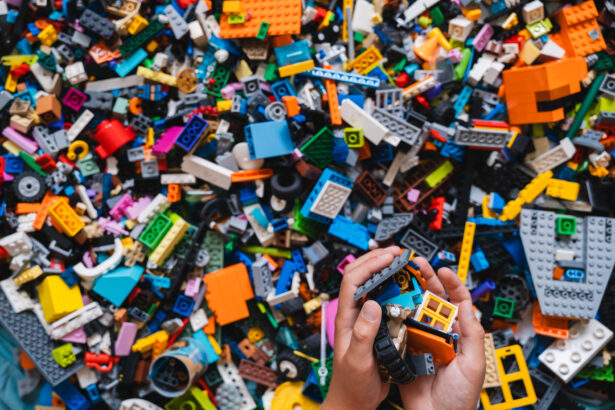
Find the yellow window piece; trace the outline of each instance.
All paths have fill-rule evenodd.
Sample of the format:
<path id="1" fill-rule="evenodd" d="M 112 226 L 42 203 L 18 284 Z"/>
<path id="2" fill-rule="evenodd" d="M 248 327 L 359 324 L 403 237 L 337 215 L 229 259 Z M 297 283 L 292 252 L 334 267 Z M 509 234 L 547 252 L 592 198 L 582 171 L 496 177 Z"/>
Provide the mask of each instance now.
<path id="1" fill-rule="evenodd" d="M 491 404 L 489 394 L 486 389 L 482 390 L 480 397 L 482 405 L 485 410 L 503 410 L 526 406 L 536 403 L 537 399 L 531 378 L 529 374 L 526 362 L 520 345 L 514 345 L 496 349 L 495 353 L 501 382 L 501 393 L 504 400 L 499 403 Z M 524 388 L 526 396 L 519 398 L 514 398 L 511 390 L 511 386 L 514 382 L 518 387 L 520 381 Z M 507 374 L 508 369 L 504 369 L 504 359 L 513 356 L 517 364 L 516 368 L 517 370 Z"/>
<path id="2" fill-rule="evenodd" d="M 427 290 L 423 296 L 423 302 L 416 311 L 414 319 L 420 322 L 425 323 L 438 329 L 445 331 L 449 331 L 452 327 L 457 315 L 457 307 L 449 302 L 428 291 Z"/>

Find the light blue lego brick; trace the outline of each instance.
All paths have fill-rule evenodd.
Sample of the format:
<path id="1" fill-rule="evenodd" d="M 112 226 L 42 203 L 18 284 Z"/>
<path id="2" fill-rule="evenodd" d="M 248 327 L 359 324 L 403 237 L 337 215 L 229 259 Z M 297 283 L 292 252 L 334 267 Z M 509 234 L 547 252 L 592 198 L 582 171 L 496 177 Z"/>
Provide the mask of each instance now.
<path id="1" fill-rule="evenodd" d="M 246 141 L 248 143 L 250 158 L 255 159 L 268 158 L 291 154 L 295 147 L 291 137 L 290 130 L 286 121 L 270 121 L 266 122 L 254 123 L 248 125 L 244 128 Z"/>
<path id="2" fill-rule="evenodd" d="M 224 49 L 230 53 L 238 56 L 242 54 L 242 50 L 238 47 L 231 41 L 227 39 L 223 39 L 216 36 L 212 35 L 209 40 L 209 44 L 214 47 L 220 49 Z"/>
<path id="3" fill-rule="evenodd" d="M 316 78 L 329 79 L 340 82 L 343 82 L 365 87 L 376 88 L 380 87 L 380 79 L 372 77 L 326 69 L 320 67 L 301 73 L 301 75 Z"/>
<path id="4" fill-rule="evenodd" d="M 498 194 L 494 192 L 492 192 L 491 194 L 490 192 L 488 206 L 491 210 L 498 212 L 502 212 L 503 209 L 506 203 L 502 197 Z"/>
<path id="5" fill-rule="evenodd" d="M 286 79 L 273 83 L 270 87 L 271 91 L 275 97 L 278 101 L 282 101 L 282 96 L 296 96 L 296 92 L 295 92 L 294 88 L 288 79 Z"/>
<path id="6" fill-rule="evenodd" d="M 577 269 L 567 269 L 564 274 L 564 279 L 568 281 L 578 282 L 582 280 L 585 276 L 585 274 L 583 270 Z"/>
<path id="7" fill-rule="evenodd" d="M 286 260 L 283 265 L 277 282 L 276 284 L 275 293 L 277 295 L 287 292 L 290 288 L 292 283 L 292 279 L 294 274 L 297 270 L 296 265 L 290 260 Z"/>
<path id="8" fill-rule="evenodd" d="M 267 218 L 259 208 L 256 208 L 252 210 L 251 214 L 262 227 L 266 229 L 269 224 L 269 220 Z"/>
<path id="9" fill-rule="evenodd" d="M 392 299 L 401 296 L 401 291 L 398 285 L 392 280 L 382 291 L 378 296 L 376 300 L 379 304 L 383 305 L 384 301 Z"/>
<path id="10" fill-rule="evenodd" d="M 477 272 L 483 271 L 489 267 L 489 263 L 481 249 L 479 250 L 478 251 L 471 255 L 471 256 L 470 260 L 474 270 Z"/>
<path id="11" fill-rule="evenodd" d="M 310 60 L 312 59 L 309 48 L 309 44 L 307 40 L 301 40 L 288 45 L 283 46 L 274 48 L 274 52 L 276 57 L 277 63 L 279 67 L 298 63 Z"/>
<path id="12" fill-rule="evenodd" d="M 139 65 L 148 55 L 146 51 L 140 48 L 133 53 L 133 54 L 126 58 L 120 63 L 116 66 L 115 70 L 117 74 L 121 77 L 125 77 L 127 75 Z"/>
<path id="13" fill-rule="evenodd" d="M 167 289 L 168 287 L 169 289 L 171 284 L 171 280 L 169 277 L 165 277 L 157 276 L 146 274 L 145 276 L 147 280 L 149 280 L 154 286 Z"/>
<path id="14" fill-rule="evenodd" d="M 370 235 L 368 229 L 362 225 L 355 223 L 351 220 L 338 214 L 329 228 L 328 233 L 353 245 L 363 250 L 368 250 Z"/>
<path id="15" fill-rule="evenodd" d="M 322 223 L 328 224 L 332 222 L 332 219 L 311 212 L 311 208 L 324 186 L 329 180 L 337 184 L 347 188 L 352 189 L 353 181 L 350 179 L 328 168 L 326 168 L 321 175 L 299 212 L 305 217 Z"/>
<path id="16" fill-rule="evenodd" d="M 453 106 L 455 110 L 455 119 L 460 115 L 464 108 L 468 103 L 473 91 L 472 87 L 465 85 L 458 97 Z"/>
<path id="17" fill-rule="evenodd" d="M 365 99 L 365 95 L 361 94 L 338 94 L 338 101 L 340 106 L 341 106 L 344 100 L 347 99 L 351 100 L 353 102 L 357 105 L 362 108 L 364 107 Z"/>
<path id="18" fill-rule="evenodd" d="M 136 265 L 132 267 L 121 267 L 98 278 L 95 282 L 93 289 L 93 291 L 103 297 L 116 306 L 120 306 L 140 280 L 140 278 L 144 271 L 143 267 Z"/>
<path id="19" fill-rule="evenodd" d="M 199 330 L 192 335 L 193 338 L 199 342 L 204 347 L 207 360 L 208 365 L 215 362 L 220 358 L 211 344 L 208 338 L 203 331 L 204 330 Z"/>

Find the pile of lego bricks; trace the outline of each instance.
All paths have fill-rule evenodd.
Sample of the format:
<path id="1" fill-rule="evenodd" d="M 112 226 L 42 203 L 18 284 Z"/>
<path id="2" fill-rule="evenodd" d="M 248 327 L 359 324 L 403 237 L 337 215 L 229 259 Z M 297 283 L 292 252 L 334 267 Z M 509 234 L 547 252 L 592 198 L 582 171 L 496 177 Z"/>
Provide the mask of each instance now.
<path id="1" fill-rule="evenodd" d="M 580 409 L 615 402 L 611 338 L 615 327 L 615 240 L 613 233 L 615 202 L 615 75 L 615 5 L 614 1 L 460 0 L 341 0 L 122 0 L 0 0 L 0 323 L 23 349 L 17 363 L 24 375 L 16 387 L 23 398 L 38 390 L 39 408 L 100 409 L 289 409 L 293 403 L 312 410 L 326 397 L 331 371 L 333 324 L 344 266 L 369 249 L 397 244 L 438 267 L 451 266 L 471 292 L 478 317 L 486 331 L 487 374 L 480 405 L 487 410 L 523 407 Z M 409 301 L 409 289 L 394 285 L 389 297 Z M 425 294 L 419 283 L 413 289 L 412 304 L 422 306 Z M 381 408 L 399 408 L 400 400 L 392 393 Z"/>

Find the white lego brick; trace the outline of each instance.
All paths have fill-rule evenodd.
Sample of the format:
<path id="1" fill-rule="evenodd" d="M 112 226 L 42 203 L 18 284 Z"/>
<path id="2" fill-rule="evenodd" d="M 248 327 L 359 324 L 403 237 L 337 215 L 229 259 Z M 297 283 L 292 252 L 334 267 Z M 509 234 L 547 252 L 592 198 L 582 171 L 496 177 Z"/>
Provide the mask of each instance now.
<path id="1" fill-rule="evenodd" d="M 83 279 L 87 281 L 93 280 L 119 265 L 122 258 L 123 248 L 122 242 L 119 238 L 115 238 L 114 243 L 114 251 L 112 255 L 102 262 L 92 268 L 87 268 L 83 262 L 81 262 L 74 266 L 75 273 Z"/>
<path id="2" fill-rule="evenodd" d="M 194 332 L 195 332 L 201 329 L 208 324 L 208 318 L 204 310 L 205 309 L 200 308 L 199 309 L 192 313 L 189 318 L 190 324 Z"/>
<path id="3" fill-rule="evenodd" d="M 151 68 L 155 71 L 159 71 L 166 67 L 168 62 L 168 55 L 164 53 L 160 52 L 157 52 L 154 58 L 154 62 Z"/>
<path id="4" fill-rule="evenodd" d="M 25 291 L 19 291 L 18 286 L 14 282 L 12 278 L 8 278 L 0 282 L 0 289 L 3 291 L 15 313 L 19 313 L 28 310 L 32 310 L 35 304 L 34 302 Z"/>
<path id="5" fill-rule="evenodd" d="M 90 110 L 86 109 L 78 118 L 72 125 L 67 132 L 68 139 L 72 142 L 74 140 L 81 134 L 86 127 L 92 120 L 94 118 L 94 114 Z"/>
<path id="6" fill-rule="evenodd" d="M 164 410 L 164 409 L 154 404 L 143 399 L 133 398 L 122 401 L 120 405 L 119 410 Z M 196 4 L 204 3 L 206 2 L 199 2 Z"/>
<path id="7" fill-rule="evenodd" d="M 203 158 L 192 155 L 185 155 L 183 159 L 181 166 L 182 171 L 186 172 L 211 184 L 224 189 L 228 190 L 232 184 L 231 179 L 232 171 L 225 168 Z"/>
<path id="8" fill-rule="evenodd" d="M 353 30 L 366 33 L 372 33 L 374 24 L 372 18 L 375 14 L 375 6 L 367 1 L 365 0 L 357 0 L 354 8 L 352 20 L 352 24 Z"/>
<path id="9" fill-rule="evenodd" d="M 353 127 L 356 128 L 362 128 L 365 138 L 366 138 L 375 145 L 377 145 L 386 137 L 389 132 L 387 128 L 375 120 L 363 109 L 349 99 L 344 99 L 341 105 L 340 112 L 343 120 Z"/>
<path id="10" fill-rule="evenodd" d="M 77 371 L 76 375 L 80 388 L 84 389 L 93 384 L 98 383 L 98 376 L 96 371 L 92 368 L 86 366 Z"/>
<path id="11" fill-rule="evenodd" d="M 92 203 L 87 193 L 86 187 L 82 185 L 78 185 L 77 188 L 77 192 L 81 200 L 85 205 L 86 207 L 86 211 L 89 217 L 93 219 L 98 217 L 98 213 L 96 209 Z"/>
<path id="12" fill-rule="evenodd" d="M 564 57 L 566 53 L 565 50 L 552 40 L 550 39 L 542 46 L 540 53 L 540 58 L 546 58 L 550 60 L 556 60 Z"/>
<path id="13" fill-rule="evenodd" d="M 473 86 L 479 83 L 487 71 L 495 61 L 495 58 L 492 54 L 484 53 L 479 59 L 472 67 L 469 73 L 468 78 L 468 83 Z"/>
<path id="14" fill-rule="evenodd" d="M 613 332 L 597 320 L 593 319 L 579 321 L 569 329 L 569 339 L 559 339 L 554 342 L 539 356 L 539 360 L 562 380 L 567 383 L 595 356 L 599 353 L 602 349 L 613 337 Z"/>
<path id="15" fill-rule="evenodd" d="M 536 173 L 541 173 L 554 168 L 564 163 L 573 157 L 576 151 L 574 144 L 567 138 L 560 140 L 560 144 L 527 163 Z"/>
<path id="16" fill-rule="evenodd" d="M 539 21 L 544 19 L 544 6 L 542 2 L 538 0 L 535 0 L 531 2 L 524 5 L 522 9 L 522 13 L 523 21 L 527 24 L 531 24 Z"/>
<path id="17" fill-rule="evenodd" d="M 314 201 L 310 209 L 310 212 L 333 220 L 339 213 L 351 192 L 352 190 L 348 188 L 329 180 L 325 184 Z"/>
<path id="18" fill-rule="evenodd" d="M 4 248 L 7 253 L 12 257 L 23 253 L 27 254 L 32 251 L 32 243 L 28 235 L 22 232 L 17 232 L 4 237 L 0 239 L 0 246 Z"/>
<path id="19" fill-rule="evenodd" d="M 150 222 L 158 213 L 163 212 L 171 205 L 167 200 L 166 195 L 158 194 L 147 206 L 140 214 L 137 219 L 138 223 L 146 224 Z"/>
<path id="20" fill-rule="evenodd" d="M 237 367 L 232 361 L 226 362 L 217 361 L 217 368 L 224 382 L 236 386 L 241 397 L 242 403 L 238 410 L 251 410 L 256 408 L 256 405 L 245 384 L 242 377 L 239 375 Z"/>
<path id="21" fill-rule="evenodd" d="M 33 224 L 36 218 L 37 213 L 27 213 L 29 214 L 19 215 L 18 218 L 18 226 L 16 230 L 16 231 L 21 232 L 26 232 L 26 233 L 35 231 Z"/>
<path id="22" fill-rule="evenodd" d="M 88 78 L 85 69 L 83 62 L 80 61 L 69 65 L 65 66 L 65 73 L 68 80 L 72 85 L 75 85 L 87 81 Z"/>
<path id="23" fill-rule="evenodd" d="M 140 86 L 145 84 L 145 78 L 139 75 L 131 75 L 123 78 L 119 78 L 115 77 L 114 78 L 89 82 L 85 86 L 85 91 L 91 91 L 102 92 L 132 87 Z"/>
<path id="24" fill-rule="evenodd" d="M 506 66 L 502 63 L 497 61 L 493 61 L 486 71 L 483 77 L 483 81 L 490 85 L 495 85 L 499 78 L 501 73 Z"/>
<path id="25" fill-rule="evenodd" d="M 407 8 L 404 13 L 404 18 L 407 23 L 414 19 L 420 16 L 424 12 L 428 9 L 432 7 L 440 1 L 438 0 L 417 0 Z"/>
<path id="26" fill-rule="evenodd" d="M 100 306 L 97 302 L 93 302 L 52 323 L 51 324 L 51 336 L 55 339 L 60 339 L 88 323 L 102 316 L 103 312 Z"/>
<path id="27" fill-rule="evenodd" d="M 244 213 L 254 232 L 260 242 L 264 246 L 268 246 L 272 244 L 274 239 L 274 233 L 270 232 L 260 224 L 252 214 L 252 210 L 258 209 L 264 214 L 263 210 L 259 203 L 249 205 L 243 208 Z"/>
<path id="28" fill-rule="evenodd" d="M 51 71 L 46 69 L 39 64 L 35 63 L 30 66 L 30 70 L 37 80 L 41 86 L 41 88 L 47 92 L 52 92 L 54 85 L 54 79 L 55 73 Z"/>
<path id="29" fill-rule="evenodd" d="M 574 251 L 570 250 L 557 249 L 556 252 L 555 260 L 558 261 L 572 261 L 574 258 Z"/>
<path id="30" fill-rule="evenodd" d="M 173 174 L 165 174 L 161 175 L 161 185 L 178 184 L 196 184 L 196 178 L 194 175 L 182 173 L 175 173 Z"/>
<path id="31" fill-rule="evenodd" d="M 448 32 L 451 38 L 461 41 L 465 42 L 472 30 L 474 23 L 463 15 L 459 15 L 449 21 Z"/>
<path id="32" fill-rule="evenodd" d="M 208 41 L 207 37 L 200 22 L 198 20 L 194 20 L 188 24 L 189 31 L 190 37 L 197 46 L 203 48 L 207 47 Z"/>

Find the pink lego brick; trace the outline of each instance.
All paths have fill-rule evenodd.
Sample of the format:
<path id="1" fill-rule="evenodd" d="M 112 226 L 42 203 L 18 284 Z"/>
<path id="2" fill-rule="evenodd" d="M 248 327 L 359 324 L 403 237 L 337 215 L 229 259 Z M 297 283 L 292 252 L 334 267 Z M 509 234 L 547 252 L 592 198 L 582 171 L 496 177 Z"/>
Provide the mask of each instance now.
<path id="1" fill-rule="evenodd" d="M 24 136 L 13 128 L 9 126 L 2 131 L 2 135 L 14 143 L 29 154 L 33 154 L 37 151 L 38 147 L 37 143 Z"/>
<path id="2" fill-rule="evenodd" d="M 474 39 L 473 44 L 474 48 L 478 51 L 482 51 L 484 49 L 488 42 L 494 34 L 494 30 L 489 24 L 485 24 L 481 29 Z"/>
<path id="3" fill-rule="evenodd" d="M 136 337 L 138 330 L 138 325 L 134 323 L 130 322 L 124 322 L 122 325 L 116 340 L 115 342 L 114 351 L 116 356 L 127 356 L 131 353 L 131 348 Z"/>
<path id="4" fill-rule="evenodd" d="M 413 203 L 417 201 L 419 197 L 421 192 L 420 191 L 416 189 L 411 189 L 407 194 L 407 200 Z"/>
<path id="5" fill-rule="evenodd" d="M 116 221 L 120 221 L 124 215 L 126 209 L 134 204 L 134 202 L 129 194 L 125 194 L 115 205 L 110 211 L 109 213 Z"/>
<path id="6" fill-rule="evenodd" d="M 349 254 L 337 265 L 337 269 L 343 276 L 345 267 L 356 259 L 353 255 Z"/>
<path id="7" fill-rule="evenodd" d="M 151 201 L 151 197 L 141 197 L 129 207 L 125 211 L 125 215 L 127 218 L 132 220 L 137 219 L 140 213 L 144 211 Z"/>
<path id="8" fill-rule="evenodd" d="M 168 129 L 164 132 L 159 140 L 158 139 L 153 147 L 152 145 L 152 154 L 159 156 L 164 155 L 168 153 L 174 145 L 178 137 L 182 131 L 184 127 L 174 126 Z"/>
<path id="9" fill-rule="evenodd" d="M 187 297 L 194 298 L 198 295 L 198 293 L 200 286 L 201 280 L 197 279 L 192 279 L 187 282 L 186 287 L 184 293 Z"/>

